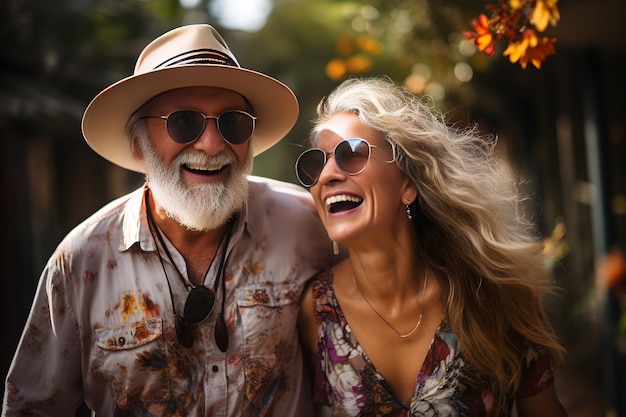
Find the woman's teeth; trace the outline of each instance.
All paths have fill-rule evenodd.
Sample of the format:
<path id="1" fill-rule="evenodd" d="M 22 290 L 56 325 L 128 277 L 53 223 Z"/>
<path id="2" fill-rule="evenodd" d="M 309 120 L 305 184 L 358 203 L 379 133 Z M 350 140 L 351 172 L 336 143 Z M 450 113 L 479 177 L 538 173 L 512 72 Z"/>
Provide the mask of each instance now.
<path id="1" fill-rule="evenodd" d="M 352 195 L 345 195 L 336 195 L 329 197 L 325 200 L 325 204 L 328 208 L 331 213 L 334 213 L 351 209 L 356 207 L 362 203 L 363 199 Z"/>

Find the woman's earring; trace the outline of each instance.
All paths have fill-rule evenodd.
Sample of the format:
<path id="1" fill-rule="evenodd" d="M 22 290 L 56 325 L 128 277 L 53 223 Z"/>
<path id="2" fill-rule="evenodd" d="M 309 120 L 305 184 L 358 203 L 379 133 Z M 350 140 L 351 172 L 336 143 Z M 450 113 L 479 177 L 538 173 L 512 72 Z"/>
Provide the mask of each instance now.
<path id="1" fill-rule="evenodd" d="M 406 213 L 409 220 L 411 220 L 413 218 L 411 209 L 410 205 L 407 204 L 406 207 Z"/>
<path id="2" fill-rule="evenodd" d="M 338 255 L 339 253 L 339 247 L 337 242 L 333 241 L 333 251 L 334 255 Z"/>

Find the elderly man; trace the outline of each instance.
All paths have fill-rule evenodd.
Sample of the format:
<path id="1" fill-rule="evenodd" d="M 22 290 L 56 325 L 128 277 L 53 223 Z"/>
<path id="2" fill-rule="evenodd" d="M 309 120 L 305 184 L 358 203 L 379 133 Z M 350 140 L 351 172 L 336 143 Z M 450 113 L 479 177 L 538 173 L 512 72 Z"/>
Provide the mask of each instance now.
<path id="1" fill-rule="evenodd" d="M 83 402 L 99 416 L 219 416 L 252 415 L 303 416 L 311 414 L 295 322 L 303 282 L 332 261 L 332 246 L 306 194 L 292 185 L 249 177 L 254 156 L 274 145 L 291 129 L 298 115 L 298 102 L 289 88 L 271 77 L 241 67 L 219 34 L 210 25 L 191 25 L 174 29 L 151 42 L 140 55 L 133 75 L 110 86 L 94 98 L 83 116 L 83 133 L 90 146 L 105 159 L 125 168 L 145 173 L 146 183 L 142 188 L 111 202 L 75 228 L 60 244 L 43 271 L 31 312 L 6 381 L 3 415 L 69 416 Z"/>

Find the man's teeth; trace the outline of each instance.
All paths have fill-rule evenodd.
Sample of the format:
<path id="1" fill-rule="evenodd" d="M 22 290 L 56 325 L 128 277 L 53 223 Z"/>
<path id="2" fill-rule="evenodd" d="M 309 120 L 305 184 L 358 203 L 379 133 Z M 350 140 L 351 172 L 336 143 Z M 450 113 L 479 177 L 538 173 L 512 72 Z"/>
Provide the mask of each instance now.
<path id="1" fill-rule="evenodd" d="M 222 167 L 223 166 L 215 167 L 208 167 L 204 166 L 187 164 L 188 165 L 186 165 L 188 169 L 196 171 L 217 171 L 221 169 Z"/>
<path id="2" fill-rule="evenodd" d="M 363 199 L 355 196 L 347 195 L 333 195 L 335 196 L 328 197 L 325 201 L 325 206 L 329 206 L 336 203 L 349 202 L 360 203 Z"/>

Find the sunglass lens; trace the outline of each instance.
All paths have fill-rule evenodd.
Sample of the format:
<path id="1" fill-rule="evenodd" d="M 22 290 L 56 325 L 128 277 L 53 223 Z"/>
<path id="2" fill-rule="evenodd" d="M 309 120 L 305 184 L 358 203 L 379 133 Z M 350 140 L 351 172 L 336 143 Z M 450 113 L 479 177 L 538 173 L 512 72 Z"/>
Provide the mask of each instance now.
<path id="1" fill-rule="evenodd" d="M 170 114 L 167 119 L 167 128 L 169 136 L 176 142 L 183 144 L 189 143 L 197 139 L 203 131 L 205 126 L 205 119 L 202 114 L 194 111 L 186 110 L 182 110 Z"/>
<path id="2" fill-rule="evenodd" d="M 350 175 L 354 175 L 358 174 L 364 170 L 368 162 L 370 154 L 370 147 L 366 141 L 359 139 L 348 139 L 339 143 L 336 148 L 334 154 L 336 163 L 341 170 Z"/>
<path id="3" fill-rule="evenodd" d="M 187 348 L 191 348 L 193 344 L 193 332 L 190 324 L 186 322 L 184 318 L 177 314 L 175 317 L 175 327 L 176 335 L 178 340 L 181 345 Z"/>
<path id="4" fill-rule="evenodd" d="M 316 183 L 325 164 L 325 152 L 319 149 L 309 149 L 301 154 L 298 159 L 296 165 L 296 169 L 297 177 L 304 187 L 311 187 Z"/>
<path id="5" fill-rule="evenodd" d="M 251 136 L 254 130 L 255 124 L 254 118 L 247 114 L 242 112 L 230 111 L 221 114 L 218 119 L 218 128 L 223 138 L 228 142 L 232 144 L 241 144 L 247 141 Z"/>
<path id="6" fill-rule="evenodd" d="M 215 291 L 204 286 L 198 286 L 193 288 L 192 288 L 185 303 L 183 316 L 185 321 L 191 324 L 196 324 L 206 319 L 211 313 L 213 309 L 215 301 Z"/>

